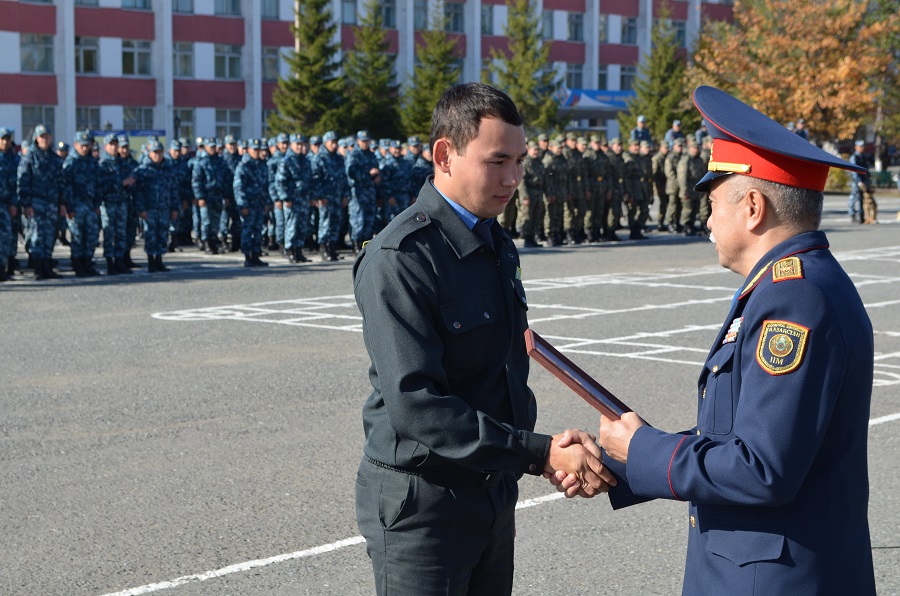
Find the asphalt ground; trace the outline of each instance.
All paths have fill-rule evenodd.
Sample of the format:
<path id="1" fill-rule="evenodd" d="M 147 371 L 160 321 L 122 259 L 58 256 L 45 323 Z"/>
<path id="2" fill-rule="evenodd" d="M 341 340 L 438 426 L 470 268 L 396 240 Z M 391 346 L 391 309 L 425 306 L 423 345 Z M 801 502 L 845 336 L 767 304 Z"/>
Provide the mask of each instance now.
<path id="1" fill-rule="evenodd" d="M 372 572 L 354 521 L 354 479 L 362 448 L 361 407 L 369 391 L 366 356 L 351 287 L 351 260 L 297 266 L 275 257 L 267 269 L 243 269 L 237 256 L 207 256 L 191 250 L 167 256 L 172 273 L 34 282 L 29 275 L 0 286 L 0 304 L 5 312 L 0 350 L 0 593 L 9 595 L 190 594 L 373 594 Z M 523 279 L 529 296 L 531 326 L 653 424 L 672 431 L 692 427 L 696 410 L 694 383 L 741 278 L 719 267 L 710 242 L 654 232 L 648 241 L 522 250 Z M 679 594 L 688 522 L 686 504 L 661 500 L 613 513 L 606 498 L 564 500 L 544 479 L 527 477 L 520 482 L 515 594 Z M 844 213 L 845 197 L 828 196 L 824 225 L 836 255 L 856 283 L 875 327 L 876 361 L 869 439 L 870 523 L 879 594 L 900 593 L 900 350 L 900 198 L 887 192 L 879 197 L 881 225 L 852 225 Z M 553 433 L 572 426 L 597 431 L 596 413 L 536 364 L 530 380 L 539 402 L 538 430 Z M 64 270 L 69 251 L 56 247 Z"/>

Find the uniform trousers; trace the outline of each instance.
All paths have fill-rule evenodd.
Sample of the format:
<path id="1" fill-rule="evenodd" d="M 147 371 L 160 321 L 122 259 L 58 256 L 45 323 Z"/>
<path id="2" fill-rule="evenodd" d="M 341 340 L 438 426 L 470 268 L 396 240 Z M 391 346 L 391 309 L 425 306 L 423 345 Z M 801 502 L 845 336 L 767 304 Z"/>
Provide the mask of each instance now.
<path id="1" fill-rule="evenodd" d="M 48 259 L 52 257 L 53 248 L 57 237 L 57 231 L 59 211 L 59 207 L 56 201 L 48 201 L 36 198 L 31 202 L 34 214 L 30 219 L 31 253 L 34 259 Z"/>
<path id="2" fill-rule="evenodd" d="M 362 242 L 371 239 L 374 231 L 376 215 L 376 197 L 374 193 L 367 193 L 363 192 L 357 193 L 354 188 L 348 207 L 348 211 L 350 231 L 350 237 L 353 242 Z"/>
<path id="3" fill-rule="evenodd" d="M 123 258 L 126 250 L 126 237 L 128 208 L 125 202 L 105 202 L 101 207 L 101 217 L 103 233 L 103 250 L 105 258 Z"/>
<path id="4" fill-rule="evenodd" d="M 310 207 L 308 199 L 302 199 L 284 203 L 285 223 L 285 231 L 284 248 L 290 249 L 296 246 L 302 248 L 308 233 Z"/>
<path id="5" fill-rule="evenodd" d="M 167 253 L 169 222 L 170 224 L 170 211 L 166 209 L 148 209 L 145 222 L 144 249 L 146 254 L 150 256 L 159 256 Z"/>
<path id="6" fill-rule="evenodd" d="M 241 238 L 241 249 L 244 254 L 248 256 L 257 255 L 261 254 L 262 247 L 261 246 L 263 225 L 264 225 L 265 210 L 263 204 L 260 203 L 256 204 L 247 204 L 238 208 L 242 211 L 247 208 L 247 215 L 241 214 L 242 233 Z"/>
<path id="7" fill-rule="evenodd" d="M 201 227 L 201 241 L 207 241 L 216 238 L 220 228 L 220 222 L 223 211 L 222 199 L 206 197 L 205 201 L 205 205 L 200 207 Z"/>
<path id="8" fill-rule="evenodd" d="M 422 477 L 380 467 L 364 458 L 360 465 L 356 482 L 357 523 L 366 541 L 367 552 L 372 561 L 377 595 L 382 596 L 415 594 L 421 596 L 484 594 L 495 596 L 511 594 L 514 562 L 515 506 L 519 490 L 512 474 L 502 473 L 494 486 L 461 488 L 430 481 Z"/>
<path id="9" fill-rule="evenodd" d="M 70 250 L 72 258 L 93 258 L 99 239 L 99 219 L 94 209 L 89 205 L 83 203 L 75 205 L 74 216 L 69 221 L 69 230 L 71 234 Z"/>
<path id="10" fill-rule="evenodd" d="M 341 222 L 341 218 L 342 206 L 335 200 L 328 200 L 326 204 L 318 208 L 319 217 L 318 234 L 318 244 L 336 243 L 338 239 Z"/>

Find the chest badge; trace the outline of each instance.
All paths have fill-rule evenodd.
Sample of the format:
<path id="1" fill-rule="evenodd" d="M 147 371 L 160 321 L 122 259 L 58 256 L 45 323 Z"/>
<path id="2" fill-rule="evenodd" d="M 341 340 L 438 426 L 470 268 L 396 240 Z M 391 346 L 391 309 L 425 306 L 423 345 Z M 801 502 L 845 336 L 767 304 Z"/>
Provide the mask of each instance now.
<path id="1" fill-rule="evenodd" d="M 738 333 L 742 324 L 744 317 L 740 317 L 734 319 L 729 327 L 723 340 L 722 341 L 722 345 L 735 342 L 737 339 Z"/>
<path id="2" fill-rule="evenodd" d="M 803 326 L 788 321 L 768 320 L 763 323 L 756 354 L 757 363 L 768 373 L 774 376 L 787 374 L 797 369 L 802 363 L 806 345 L 810 330 Z"/>

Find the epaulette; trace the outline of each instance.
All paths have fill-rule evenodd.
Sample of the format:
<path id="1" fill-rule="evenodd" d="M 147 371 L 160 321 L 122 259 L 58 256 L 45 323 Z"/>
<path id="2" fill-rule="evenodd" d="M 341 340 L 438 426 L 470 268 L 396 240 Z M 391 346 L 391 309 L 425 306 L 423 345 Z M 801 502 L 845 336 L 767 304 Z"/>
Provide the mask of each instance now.
<path id="1" fill-rule="evenodd" d="M 795 256 L 791 256 L 780 260 L 775 263 L 772 269 L 773 283 L 795 279 L 800 279 L 804 278 L 801 260 Z"/>
<path id="2" fill-rule="evenodd" d="M 424 212 L 419 211 L 410 214 L 406 220 L 401 222 L 392 229 L 384 239 L 381 246 L 385 249 L 399 250 L 400 245 L 405 238 L 412 233 L 431 224 L 431 218 Z"/>

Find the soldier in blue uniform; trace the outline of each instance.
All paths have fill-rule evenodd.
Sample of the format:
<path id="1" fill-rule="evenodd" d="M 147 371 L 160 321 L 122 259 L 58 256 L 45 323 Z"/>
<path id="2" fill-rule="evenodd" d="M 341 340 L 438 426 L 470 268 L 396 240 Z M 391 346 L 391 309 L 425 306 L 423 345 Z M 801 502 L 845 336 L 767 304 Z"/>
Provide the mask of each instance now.
<path id="1" fill-rule="evenodd" d="M 285 244 L 285 214 L 283 204 L 275 187 L 277 170 L 288 149 L 289 141 L 289 136 L 283 132 L 278 134 L 275 138 L 270 140 L 270 154 L 266 162 L 268 178 L 268 194 L 271 202 L 269 206 L 272 214 L 271 218 L 275 225 L 269 229 L 270 243 L 269 250 L 275 250 L 282 249 L 282 253 L 286 255 L 284 250 Z"/>
<path id="2" fill-rule="evenodd" d="M 404 158 L 401 154 L 401 144 L 399 140 L 392 140 L 389 149 L 389 153 L 382 165 L 381 170 L 384 176 L 385 183 L 389 185 L 391 197 L 395 200 L 392 205 L 389 201 L 385 208 L 385 225 L 410 205 L 410 196 L 413 191 L 411 187 L 412 171 L 413 162 Z"/>
<path id="3" fill-rule="evenodd" d="M 362 244 L 373 236 L 375 222 L 376 200 L 377 187 L 383 184 L 383 178 L 376 158 L 370 150 L 370 138 L 367 131 L 361 129 L 356 136 L 356 148 L 350 151 L 345 161 L 347 178 L 351 192 L 349 204 L 349 218 L 350 236 L 353 247 L 354 255 L 358 252 Z"/>
<path id="4" fill-rule="evenodd" d="M 665 133 L 664 140 L 670 143 L 670 145 L 674 144 L 677 139 L 685 139 L 686 143 L 686 137 L 684 133 L 681 128 L 681 121 L 677 119 L 674 120 L 670 129 Z"/>
<path id="5" fill-rule="evenodd" d="M 125 237 L 126 249 L 124 255 L 124 261 L 127 268 L 138 268 L 131 258 L 131 252 L 135 243 L 135 234 L 140 221 L 134 195 L 130 187 L 125 190 L 127 209 L 127 217 Z M 124 180 L 129 179 L 134 171 L 139 165 L 131 153 L 128 136 L 124 134 L 117 135 L 119 156 L 120 177 Z"/>
<path id="6" fill-rule="evenodd" d="M 232 198 L 232 174 L 222 157 L 217 154 L 215 138 L 206 138 L 204 142 L 204 150 L 195 164 L 192 173 L 192 184 L 193 196 L 197 199 L 201 218 L 201 249 L 210 254 L 224 253 L 224 248 L 220 244 L 218 236 L 221 223 L 221 216 L 225 201 Z"/>
<path id="7" fill-rule="evenodd" d="M 146 143 L 148 160 L 133 171 L 135 195 L 135 205 L 141 219 L 146 223 L 145 242 L 144 248 L 148 258 L 148 271 L 151 273 L 168 271 L 161 258 L 167 251 L 167 238 L 170 222 L 177 219 L 180 204 L 171 179 L 171 170 L 166 167 L 162 146 L 159 141 L 151 140 Z"/>
<path id="8" fill-rule="evenodd" d="M 91 152 L 91 139 L 86 132 L 77 132 L 73 142 L 74 151 L 69 154 L 62 166 L 64 190 L 63 201 L 69 221 L 69 228 L 72 238 L 70 245 L 72 267 L 77 277 L 100 275 L 93 265 L 93 255 L 99 240 L 100 184 L 99 167 Z"/>
<path id="9" fill-rule="evenodd" d="M 424 145 L 422 149 L 421 153 L 416 160 L 413 166 L 411 174 L 411 187 L 413 191 L 411 198 L 411 203 L 415 201 L 415 198 L 429 176 L 433 174 L 434 167 L 431 158 L 431 153 L 430 146 Z"/>
<path id="10" fill-rule="evenodd" d="M 12 131 L 3 126 L 0 130 L 0 281 L 8 281 L 14 274 L 16 268 L 15 261 L 17 238 L 13 223 L 17 216 L 18 200 L 16 189 L 16 175 L 19 159 L 13 148 Z"/>
<path id="11" fill-rule="evenodd" d="M 708 221 L 720 264 L 744 277 L 698 379 L 698 424 L 687 432 L 672 434 L 645 425 L 635 413 L 627 413 L 618 421 L 601 418 L 600 441 L 606 451 L 605 459 L 620 479 L 609 495 L 614 509 L 656 497 L 688 501 L 688 542 L 683 594 L 836 594 L 875 595 L 872 554 L 868 526 L 867 434 L 872 386 L 874 349 L 872 326 L 853 283 L 830 252 L 825 234 L 819 230 L 828 168 L 863 169 L 824 152 L 747 105 L 712 87 L 699 87 L 693 101 L 710 125 L 714 158 L 696 189 L 711 194 L 712 212 Z"/>
<path id="12" fill-rule="evenodd" d="M 36 126 L 34 133 L 34 141 L 30 149 L 20 161 L 17 173 L 17 188 L 20 204 L 26 216 L 30 218 L 31 250 L 35 279 L 40 280 L 60 277 L 53 271 L 52 260 L 52 252 L 57 236 L 58 219 L 64 212 L 62 205 L 62 161 L 54 151 L 51 134 L 43 124 Z"/>
<path id="13" fill-rule="evenodd" d="M 265 215 L 270 203 L 268 187 L 268 172 L 266 166 L 260 155 L 263 144 L 259 139 L 251 139 L 247 145 L 247 150 L 235 172 L 233 184 L 233 194 L 242 219 L 242 236 L 241 245 L 245 258 L 244 267 L 265 266 L 269 264 L 260 260 L 263 224 Z"/>
<path id="14" fill-rule="evenodd" d="M 188 165 L 188 161 L 182 152 L 182 143 L 178 140 L 171 140 L 169 146 L 169 150 L 165 157 L 166 163 L 173 174 L 173 181 L 180 206 L 178 220 L 171 226 L 169 252 L 177 247 L 191 244 L 190 234 L 192 219 L 192 207 L 193 199 L 191 170 Z"/>
<path id="15" fill-rule="evenodd" d="M 318 237 L 320 258 L 324 261 L 335 261 L 340 260 L 336 248 L 340 227 L 341 209 L 349 203 L 350 189 L 343 159 L 337 152 L 338 137 L 336 131 L 327 131 L 322 138 L 323 143 L 312 163 L 313 185 L 313 197 L 317 204 L 319 216 Z"/>
<path id="16" fill-rule="evenodd" d="M 311 196 L 312 173 L 310 163 L 306 156 L 307 148 L 307 138 L 302 134 L 291 134 L 290 139 L 290 148 L 279 165 L 276 174 L 275 190 L 284 206 L 285 214 L 285 249 L 291 263 L 309 262 L 302 251 L 308 231 Z"/>
<path id="17" fill-rule="evenodd" d="M 241 227 L 239 210 L 232 199 L 226 199 L 221 218 L 220 232 L 222 237 L 230 239 L 230 252 L 240 252 Z M 237 140 L 234 136 L 229 134 L 223 138 L 225 146 L 222 157 L 231 172 L 232 178 L 241 159 L 246 143 L 242 140 Z"/>
<path id="18" fill-rule="evenodd" d="M 106 262 L 108 275 L 130 274 L 131 270 L 126 266 L 125 261 L 128 200 L 129 196 L 126 192 L 125 183 L 119 163 L 121 159 L 118 154 L 118 140 L 115 134 L 109 133 L 104 138 L 99 164 L 99 189 L 101 221 L 103 232 L 103 249 Z M 133 179 L 129 179 L 128 185 L 133 184 Z"/>
<path id="19" fill-rule="evenodd" d="M 639 142 L 645 141 L 649 143 L 653 143 L 649 129 L 646 126 L 646 117 L 640 114 L 637 118 L 637 123 L 635 128 L 630 132 L 630 140 Z"/>

